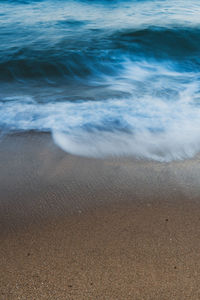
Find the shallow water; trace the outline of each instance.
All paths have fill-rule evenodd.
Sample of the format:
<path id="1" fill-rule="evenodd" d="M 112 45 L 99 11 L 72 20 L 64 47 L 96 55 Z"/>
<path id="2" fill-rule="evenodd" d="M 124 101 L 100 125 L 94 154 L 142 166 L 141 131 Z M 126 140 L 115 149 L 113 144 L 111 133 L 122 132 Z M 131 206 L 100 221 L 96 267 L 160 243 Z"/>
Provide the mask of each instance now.
<path id="1" fill-rule="evenodd" d="M 22 1 L 0 1 L 0 128 L 2 133 L 31 130 L 51 132 L 55 142 L 66 151 L 73 154 L 98 157 L 117 155 L 132 155 L 136 157 L 167 161 L 192 157 L 200 151 L 200 6 L 199 0 L 186 1 L 184 0 L 140 1 L 70 1 L 65 0 Z"/>

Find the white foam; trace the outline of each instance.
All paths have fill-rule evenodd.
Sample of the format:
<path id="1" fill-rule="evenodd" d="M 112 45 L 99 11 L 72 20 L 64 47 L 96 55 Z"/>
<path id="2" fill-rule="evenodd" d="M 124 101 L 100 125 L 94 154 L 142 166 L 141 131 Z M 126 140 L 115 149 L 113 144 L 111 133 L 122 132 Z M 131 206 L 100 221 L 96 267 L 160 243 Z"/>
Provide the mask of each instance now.
<path id="1" fill-rule="evenodd" d="M 98 101 L 60 102 L 39 104 L 28 96 L 21 99 L 12 97 L 0 103 L 0 127 L 11 130 L 27 130 L 50 131 L 56 144 L 69 153 L 87 156 L 100 157 L 118 155 L 132 155 L 138 158 L 144 158 L 165 161 L 188 158 L 193 156 L 200 151 L 200 98 L 199 73 L 178 73 L 167 66 L 144 62 L 135 63 L 125 62 L 123 71 L 116 77 L 102 77 L 102 81 L 107 83 L 112 89 L 128 93 L 129 97 L 118 99 L 110 99 Z"/>

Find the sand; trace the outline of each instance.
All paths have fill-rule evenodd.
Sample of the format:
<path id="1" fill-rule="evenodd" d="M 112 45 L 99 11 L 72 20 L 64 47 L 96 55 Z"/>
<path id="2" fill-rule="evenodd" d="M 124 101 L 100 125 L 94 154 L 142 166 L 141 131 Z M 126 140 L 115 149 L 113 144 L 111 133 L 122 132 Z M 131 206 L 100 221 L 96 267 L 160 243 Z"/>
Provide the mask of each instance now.
<path id="1" fill-rule="evenodd" d="M 0 300 L 14 299 L 37 300 L 43 299 L 114 300 L 131 300 L 200 299 L 200 161 L 199 157 L 186 161 L 163 163 L 139 161 L 130 158 L 101 160 L 77 157 L 68 154 L 57 148 L 48 134 L 38 134 L 31 133 L 4 137 L 0 143 Z"/>

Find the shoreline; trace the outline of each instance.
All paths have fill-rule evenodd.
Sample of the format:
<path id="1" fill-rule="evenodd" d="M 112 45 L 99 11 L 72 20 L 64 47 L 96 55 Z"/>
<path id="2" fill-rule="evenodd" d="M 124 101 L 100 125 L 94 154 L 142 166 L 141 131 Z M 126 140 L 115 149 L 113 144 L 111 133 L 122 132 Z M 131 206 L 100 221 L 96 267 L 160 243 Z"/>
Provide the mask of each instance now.
<path id="1" fill-rule="evenodd" d="M 1 299 L 57 299 L 61 300 L 72 299 L 107 299 L 111 300 L 122 299 L 155 299 L 196 299 L 200 297 L 199 269 L 200 227 L 200 170 L 198 157 L 185 161 L 166 163 L 134 160 L 130 158 L 101 160 L 71 156 L 56 147 L 48 134 L 29 133 L 4 137 L 0 144 L 0 163 L 2 171 L 0 175 L 0 280 Z"/>

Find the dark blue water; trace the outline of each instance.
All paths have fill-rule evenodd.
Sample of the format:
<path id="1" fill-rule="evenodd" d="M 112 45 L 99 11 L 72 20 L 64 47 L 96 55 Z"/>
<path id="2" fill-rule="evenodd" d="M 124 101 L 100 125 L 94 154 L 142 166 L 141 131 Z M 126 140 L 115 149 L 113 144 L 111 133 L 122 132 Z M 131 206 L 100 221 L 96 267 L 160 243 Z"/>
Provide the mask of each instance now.
<path id="1" fill-rule="evenodd" d="M 145 158 L 166 161 L 191 157 L 200 151 L 200 0 L 187 1 L 183 0 L 104 1 L 30 0 L 0 1 L 0 129 L 2 133 L 31 130 L 51 132 L 55 142 L 69 153 L 88 156 L 123 155 L 132 155 L 138 158 Z"/>

